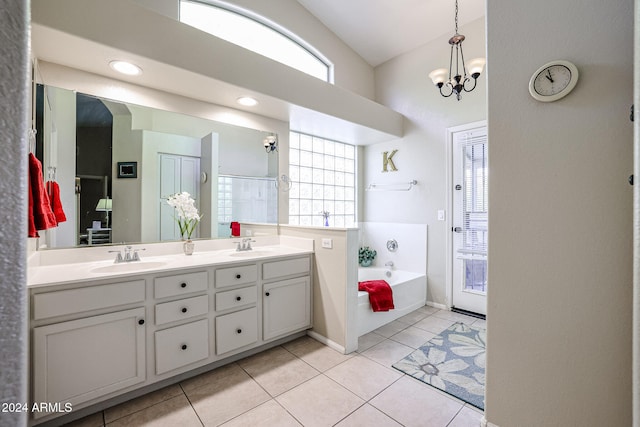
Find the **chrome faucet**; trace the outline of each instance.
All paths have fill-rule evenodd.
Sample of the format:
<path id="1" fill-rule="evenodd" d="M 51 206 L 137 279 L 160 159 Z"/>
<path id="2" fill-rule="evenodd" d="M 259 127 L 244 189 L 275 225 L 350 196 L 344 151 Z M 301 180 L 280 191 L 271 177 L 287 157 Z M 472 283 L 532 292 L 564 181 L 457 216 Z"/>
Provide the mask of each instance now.
<path id="1" fill-rule="evenodd" d="M 112 253 L 117 253 L 114 263 L 120 263 L 129 262 L 142 261 L 137 251 L 144 250 L 144 248 L 134 249 L 130 246 L 126 246 L 123 250 L 124 250 L 124 258 L 122 254 L 119 250 L 111 250 L 107 252 Z"/>
<path id="2" fill-rule="evenodd" d="M 237 244 L 236 251 L 247 251 L 252 250 L 251 243 L 256 241 L 252 240 L 249 236 L 249 238 L 243 238 L 241 242 L 233 242 Z"/>
<path id="3" fill-rule="evenodd" d="M 394 266 L 394 262 L 392 261 L 387 261 L 385 264 L 385 266 L 387 266 L 391 268 L 395 267 Z"/>

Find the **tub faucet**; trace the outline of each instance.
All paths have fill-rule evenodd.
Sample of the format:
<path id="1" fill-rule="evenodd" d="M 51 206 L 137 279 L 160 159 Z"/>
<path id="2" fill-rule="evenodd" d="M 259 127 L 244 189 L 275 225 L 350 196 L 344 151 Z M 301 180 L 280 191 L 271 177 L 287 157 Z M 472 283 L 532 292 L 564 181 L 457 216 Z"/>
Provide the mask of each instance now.
<path id="1" fill-rule="evenodd" d="M 385 263 L 385 266 L 392 268 L 394 267 L 394 263 L 393 261 L 389 261 Z"/>

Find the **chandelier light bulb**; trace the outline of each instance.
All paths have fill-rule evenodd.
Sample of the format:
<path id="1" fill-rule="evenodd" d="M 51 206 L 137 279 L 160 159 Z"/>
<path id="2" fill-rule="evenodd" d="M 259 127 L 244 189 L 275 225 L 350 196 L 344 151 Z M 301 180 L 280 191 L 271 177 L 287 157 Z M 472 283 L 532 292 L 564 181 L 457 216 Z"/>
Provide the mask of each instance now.
<path id="1" fill-rule="evenodd" d="M 434 85 L 438 86 L 438 85 L 442 86 L 446 80 L 447 76 L 448 70 L 444 68 L 440 68 L 433 71 L 429 74 L 429 78 L 433 81 Z"/>
<path id="2" fill-rule="evenodd" d="M 484 58 L 477 58 L 470 60 L 468 66 L 469 72 L 473 78 L 476 78 L 481 74 L 486 63 L 486 59 Z M 477 76 L 473 76 L 477 74 Z"/>

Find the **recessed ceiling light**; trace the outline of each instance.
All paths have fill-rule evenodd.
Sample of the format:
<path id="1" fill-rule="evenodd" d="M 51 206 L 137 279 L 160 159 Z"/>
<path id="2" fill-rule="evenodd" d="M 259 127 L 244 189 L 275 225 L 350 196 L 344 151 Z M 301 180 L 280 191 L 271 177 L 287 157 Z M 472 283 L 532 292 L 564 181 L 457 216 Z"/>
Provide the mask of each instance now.
<path id="1" fill-rule="evenodd" d="M 138 66 L 134 64 L 124 61 L 118 60 L 114 60 L 109 63 L 111 68 L 123 74 L 130 75 L 138 75 L 142 73 L 142 69 Z"/>
<path id="2" fill-rule="evenodd" d="M 244 106 L 254 106 L 258 104 L 258 102 L 256 99 L 249 97 L 241 97 L 237 99 L 237 101 L 238 103 Z"/>

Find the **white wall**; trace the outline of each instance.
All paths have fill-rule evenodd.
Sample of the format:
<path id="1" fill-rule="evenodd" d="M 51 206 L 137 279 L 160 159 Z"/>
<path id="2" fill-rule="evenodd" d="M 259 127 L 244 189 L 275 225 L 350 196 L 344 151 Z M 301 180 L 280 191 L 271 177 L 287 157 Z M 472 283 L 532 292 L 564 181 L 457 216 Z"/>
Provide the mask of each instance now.
<path id="1" fill-rule="evenodd" d="M 378 223 L 368 222 L 359 224 L 360 232 L 360 246 L 369 246 L 376 251 L 377 255 L 372 265 L 376 267 L 384 267 L 386 262 L 392 261 L 396 269 L 426 274 L 427 270 L 427 224 Z M 397 247 L 395 251 L 387 250 L 387 243 L 390 239 L 397 241 Z"/>
<path id="2" fill-rule="evenodd" d="M 489 193 L 489 272 L 486 419 L 500 426 L 630 426 L 631 414 L 632 189 L 626 182 L 633 169 L 632 130 L 628 112 L 632 102 L 633 62 L 633 1 L 565 0 L 487 0 L 490 188 Z M 580 79 L 574 91 L 561 101 L 543 105 L 528 95 L 528 80 L 538 67 L 555 58 L 573 61 L 580 71 Z"/>
<path id="3" fill-rule="evenodd" d="M 446 243 L 447 233 L 446 222 L 437 221 L 437 209 L 446 209 L 446 128 L 480 120 L 486 119 L 486 73 L 479 78 L 477 87 L 472 93 L 464 93 L 461 101 L 456 101 L 455 97 L 443 98 L 427 76 L 431 70 L 448 66 L 449 60 L 449 49 L 448 40 L 452 34 L 447 34 L 417 49 L 393 59 L 376 68 L 376 100 L 381 103 L 405 115 L 405 136 L 400 139 L 365 147 L 364 154 L 364 186 L 374 183 L 385 183 L 408 182 L 414 179 L 418 181 L 418 185 L 408 192 L 364 191 L 364 208 L 363 221 L 368 222 L 392 222 L 426 224 L 429 228 L 428 255 L 428 301 L 446 305 Z M 465 58 L 485 57 L 485 27 L 484 18 L 459 28 L 466 37 L 464 44 Z M 398 149 L 393 159 L 397 172 L 382 172 L 382 152 Z"/>

